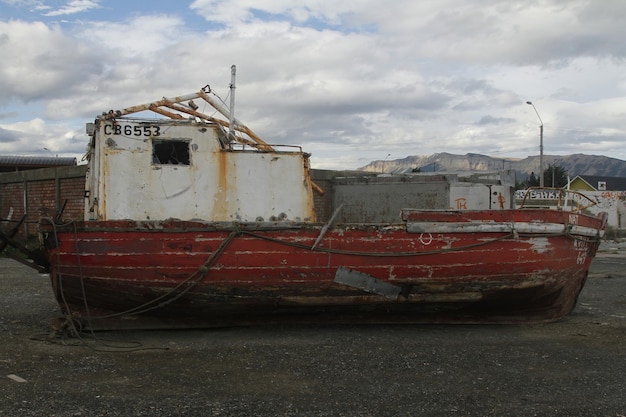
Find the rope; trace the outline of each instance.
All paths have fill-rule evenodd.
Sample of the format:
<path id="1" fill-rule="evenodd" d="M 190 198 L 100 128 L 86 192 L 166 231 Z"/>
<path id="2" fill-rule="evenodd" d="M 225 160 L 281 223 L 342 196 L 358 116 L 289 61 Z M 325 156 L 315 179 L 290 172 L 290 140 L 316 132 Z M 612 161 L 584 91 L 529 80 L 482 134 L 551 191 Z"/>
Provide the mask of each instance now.
<path id="1" fill-rule="evenodd" d="M 241 233 L 239 230 L 234 230 L 229 235 L 211 255 L 207 259 L 202 265 L 187 278 L 174 287 L 166 293 L 141 305 L 124 311 L 103 316 L 98 316 L 92 318 L 94 319 L 101 319 L 117 317 L 132 314 L 141 314 L 167 305 L 178 299 L 194 287 L 205 278 L 211 268 L 225 249 L 236 236 Z M 191 283 L 187 287 L 167 300 L 166 298 L 174 294 L 180 288 L 187 283 Z M 151 305 L 165 298 L 165 301 L 152 306 Z M 195 280 L 191 281 L 198 273 L 199 275 Z"/>
<path id="2" fill-rule="evenodd" d="M 18 223 L 21 221 L 18 219 L 0 218 L 0 222 L 5 223 Z M 24 220 L 23 223 L 30 224 L 38 224 L 39 222 L 39 220 Z"/>
<path id="3" fill-rule="evenodd" d="M 71 309 L 65 297 L 65 294 L 63 290 L 63 280 L 60 268 L 60 250 L 57 249 L 56 254 L 57 261 L 54 269 L 50 273 L 55 273 L 58 281 L 58 293 L 66 312 L 64 325 L 62 329 L 56 330 L 54 331 L 46 337 L 46 341 L 53 343 L 57 343 L 55 337 L 59 335 L 59 330 L 65 330 L 69 331 L 69 336 L 81 340 L 81 345 L 86 345 L 86 343 L 81 336 L 82 328 L 79 321 L 75 320 Z M 53 236 L 55 248 L 59 248 L 59 244 L 57 226 L 66 226 L 74 222 L 58 225 L 52 218 L 42 218 L 41 221 L 46 221 L 50 223 L 53 229 Z M 80 258 L 77 251 L 78 259 Z"/>
<path id="4" fill-rule="evenodd" d="M 514 235 L 510 232 L 500 237 L 490 240 L 468 245 L 443 249 L 424 252 L 363 252 L 317 247 L 313 248 L 310 246 L 293 242 L 288 242 L 247 231 L 241 231 L 241 233 L 247 235 L 263 240 L 284 245 L 312 251 L 356 256 L 375 257 L 404 257 L 421 256 L 451 252 L 457 252 L 459 251 L 489 244 L 510 238 Z"/>
<path id="5" fill-rule="evenodd" d="M 141 305 L 125 311 L 103 316 L 97 316 L 91 317 L 84 284 L 84 278 L 78 245 L 77 225 L 74 220 L 59 226 L 73 225 L 75 247 L 82 296 L 88 323 L 93 340 L 102 344 L 108 349 L 93 348 L 82 336 L 82 327 L 80 321 L 76 320 L 63 291 L 62 276 L 60 269 L 60 249 L 56 254 L 57 260 L 55 269 L 58 280 L 60 297 L 66 311 L 65 323 L 70 337 L 74 337 L 81 342 L 77 345 L 87 346 L 94 350 L 108 352 L 112 350 L 130 352 L 144 350 L 165 350 L 169 348 L 147 348 L 136 342 L 124 342 L 112 341 L 116 343 L 125 343 L 132 346 L 122 346 L 103 343 L 102 339 L 97 338 L 93 330 L 92 320 L 110 318 L 133 314 L 139 314 L 162 307 L 176 300 L 189 291 L 205 278 L 210 269 L 229 244 L 240 232 L 234 229 L 229 235 L 196 271 L 169 291 L 162 295 Z M 50 222 L 53 229 L 53 236 L 55 247 L 59 248 L 57 225 L 50 217 L 41 219 Z M 151 307 L 147 307 L 173 294 L 184 285 L 200 274 L 196 279 L 182 291 L 161 303 Z M 58 332 L 54 332 L 45 337 L 47 342 L 68 345 L 64 342 L 60 343 L 56 339 Z M 38 336 L 32 339 L 41 339 Z"/>

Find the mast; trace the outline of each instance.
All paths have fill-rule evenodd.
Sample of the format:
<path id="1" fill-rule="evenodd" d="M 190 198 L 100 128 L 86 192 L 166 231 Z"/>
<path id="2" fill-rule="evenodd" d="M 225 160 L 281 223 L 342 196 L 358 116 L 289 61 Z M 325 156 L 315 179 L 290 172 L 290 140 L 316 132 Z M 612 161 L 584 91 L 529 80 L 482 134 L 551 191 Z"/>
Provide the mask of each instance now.
<path id="1" fill-rule="evenodd" d="M 215 99 L 208 94 L 212 92 L 209 85 L 206 86 L 198 92 L 190 94 L 168 98 L 164 97 L 160 100 L 130 107 L 119 110 L 111 110 L 102 114 L 98 119 L 107 120 L 111 120 L 131 114 L 143 111 L 149 110 L 172 119 L 183 119 L 182 113 L 191 115 L 205 121 L 215 123 L 225 127 L 228 125 L 229 129 L 229 140 L 238 142 L 255 147 L 261 150 L 272 152 L 273 148 L 246 126 L 235 118 L 234 112 L 235 102 L 235 85 L 236 65 L 231 65 L 230 104 L 230 110 L 227 106 L 221 99 Z M 225 118 L 229 120 L 218 119 L 203 113 L 197 111 L 197 107 L 189 104 L 185 105 L 181 103 L 192 101 L 197 98 L 201 98 L 209 104 Z M 251 140 L 236 136 L 235 131 L 241 132 L 248 136 Z"/>
<path id="2" fill-rule="evenodd" d="M 236 65 L 231 65 L 231 72 L 230 95 L 230 100 L 229 123 L 229 134 L 232 139 L 234 135 L 235 112 L 235 91 L 236 87 L 235 83 L 236 77 Z"/>

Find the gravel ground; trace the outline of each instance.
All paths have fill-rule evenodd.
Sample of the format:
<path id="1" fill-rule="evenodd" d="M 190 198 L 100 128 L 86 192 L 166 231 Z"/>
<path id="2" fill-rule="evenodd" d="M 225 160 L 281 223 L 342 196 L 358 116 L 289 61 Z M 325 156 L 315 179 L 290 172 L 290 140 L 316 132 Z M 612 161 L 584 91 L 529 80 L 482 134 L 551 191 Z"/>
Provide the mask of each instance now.
<path id="1" fill-rule="evenodd" d="M 560 323 L 506 326 L 470 325 L 292 325 L 185 331 L 134 331 L 100 332 L 83 339 L 46 341 L 50 318 L 59 314 L 47 278 L 11 260 L 0 258 L 0 337 L 0 416 L 453 416 L 626 416 L 626 245 L 610 241 L 603 245 L 575 311 Z"/>

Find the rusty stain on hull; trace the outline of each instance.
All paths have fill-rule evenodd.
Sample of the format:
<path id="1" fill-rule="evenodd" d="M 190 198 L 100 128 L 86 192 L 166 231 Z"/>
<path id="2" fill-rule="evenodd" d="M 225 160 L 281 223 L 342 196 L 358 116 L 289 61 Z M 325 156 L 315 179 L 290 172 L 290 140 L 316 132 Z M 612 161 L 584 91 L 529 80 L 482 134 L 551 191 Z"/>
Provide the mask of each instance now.
<path id="1" fill-rule="evenodd" d="M 92 320 L 123 316 L 152 316 L 196 320 L 205 324 L 251 316 L 276 318 L 315 311 L 349 315 L 361 312 L 407 315 L 403 320 L 417 322 L 519 322 L 556 320 L 571 311 L 584 282 L 597 247 L 605 219 L 579 215 L 578 223 L 596 231 L 598 236 L 582 236 L 565 233 L 550 235 L 529 232 L 519 236 L 507 231 L 442 233 L 432 229 L 427 240 L 418 234 L 408 233 L 402 225 L 390 226 L 356 225 L 331 227 L 318 247 L 311 249 L 323 226 L 306 224 L 284 228 L 270 224 L 239 225 L 235 228 L 228 224 L 177 221 L 157 222 L 82 222 L 66 228 L 42 224 L 42 230 L 47 231 L 52 281 L 60 304 L 66 309 L 85 315 L 84 304 L 93 309 L 90 315 Z M 511 211 L 499 214 L 507 224 L 515 224 L 515 218 L 527 222 L 562 219 L 562 212 L 552 219 L 541 210 Z M 484 212 L 464 213 L 478 221 L 485 220 Z M 406 213 L 412 222 L 419 222 L 420 212 Z M 372 277 L 368 284 L 354 285 L 362 277 Z M 533 250 L 539 239 L 545 250 Z M 397 289 L 397 295 L 390 297 L 390 289 Z M 423 212 L 426 221 L 433 213 Z M 358 279 L 345 279 L 355 273 Z"/>

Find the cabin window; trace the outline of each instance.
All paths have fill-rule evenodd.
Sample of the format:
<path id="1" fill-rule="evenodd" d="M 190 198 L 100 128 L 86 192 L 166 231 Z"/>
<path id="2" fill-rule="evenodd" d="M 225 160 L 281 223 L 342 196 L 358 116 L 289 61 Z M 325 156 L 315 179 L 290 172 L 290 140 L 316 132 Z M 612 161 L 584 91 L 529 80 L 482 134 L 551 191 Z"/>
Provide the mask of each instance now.
<path id="1" fill-rule="evenodd" d="M 177 140 L 152 140 L 152 160 L 153 164 L 174 165 L 190 165 L 190 160 L 189 141 Z"/>

